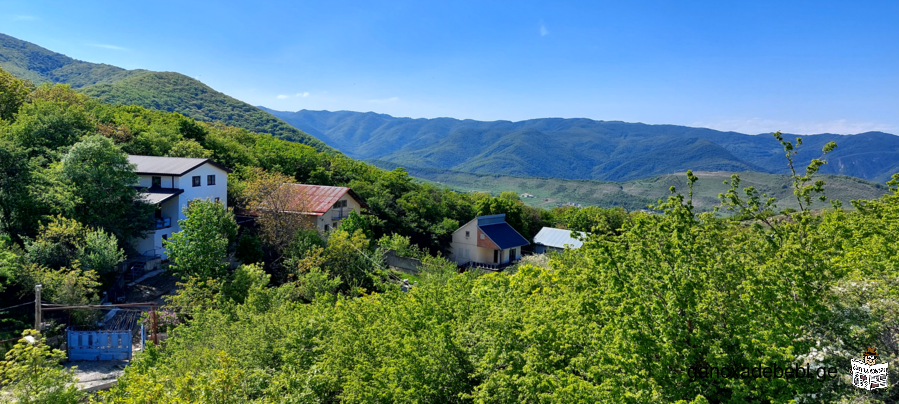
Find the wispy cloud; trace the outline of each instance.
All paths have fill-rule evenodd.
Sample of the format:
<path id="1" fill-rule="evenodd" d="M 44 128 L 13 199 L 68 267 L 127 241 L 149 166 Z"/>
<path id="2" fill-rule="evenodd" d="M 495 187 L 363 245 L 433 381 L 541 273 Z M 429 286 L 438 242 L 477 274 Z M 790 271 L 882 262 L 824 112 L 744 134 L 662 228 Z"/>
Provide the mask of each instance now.
<path id="1" fill-rule="evenodd" d="M 803 134 L 818 134 L 823 133 L 846 134 L 854 134 L 872 131 L 879 131 L 895 133 L 899 128 L 886 124 L 873 122 L 854 122 L 844 119 L 822 122 L 795 122 L 758 118 L 751 118 L 747 119 L 740 119 L 724 120 L 713 122 L 695 122 L 690 126 L 704 127 L 713 129 L 751 134 L 770 133 L 779 130 L 786 133 Z"/>
<path id="2" fill-rule="evenodd" d="M 397 97 L 389 97 L 391 98 L 381 99 L 375 99 L 369 100 L 369 102 L 376 103 L 389 103 L 398 101 L 400 99 Z"/>
<path id="3" fill-rule="evenodd" d="M 540 23 L 540 34 L 541 36 L 545 36 L 549 34 L 549 32 L 547 28 L 546 27 L 545 23 L 541 20 Z"/>
<path id="4" fill-rule="evenodd" d="M 299 97 L 307 97 L 311 94 L 308 92 L 304 92 L 302 93 L 297 93 L 296 96 Z"/>
<path id="5" fill-rule="evenodd" d="M 89 46 L 113 50 L 123 51 L 127 51 L 130 49 L 122 47 L 114 45 L 106 44 L 89 44 Z"/>
<path id="6" fill-rule="evenodd" d="M 34 21 L 39 19 L 35 16 L 27 15 L 14 15 L 13 14 L 12 19 L 16 21 Z"/>
<path id="7" fill-rule="evenodd" d="M 277 99 L 286 99 L 290 97 L 287 95 L 282 94 L 277 96 Z"/>

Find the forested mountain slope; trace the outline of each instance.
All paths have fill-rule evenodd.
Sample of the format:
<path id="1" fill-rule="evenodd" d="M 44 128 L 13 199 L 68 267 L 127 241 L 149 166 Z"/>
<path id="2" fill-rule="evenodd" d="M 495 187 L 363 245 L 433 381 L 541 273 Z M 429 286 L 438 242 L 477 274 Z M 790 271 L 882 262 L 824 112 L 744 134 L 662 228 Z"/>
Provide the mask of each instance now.
<path id="1" fill-rule="evenodd" d="M 169 112 L 177 112 L 195 119 L 208 122 L 218 122 L 260 133 L 269 133 L 283 139 L 300 142 L 314 147 L 320 151 L 334 151 L 330 147 L 306 133 L 291 126 L 274 116 L 251 105 L 217 91 L 197 80 L 178 73 L 141 70 L 127 70 L 114 66 L 80 61 L 4 34 L 0 34 L 0 67 L 20 78 L 29 80 L 37 84 L 46 82 L 67 84 L 107 103 L 121 105 L 137 105 Z"/>
<path id="2" fill-rule="evenodd" d="M 692 170 L 713 171 L 755 171 L 783 175 L 788 171 L 783 162 L 783 149 L 769 137 L 673 125 L 656 125 L 584 119 L 545 118 L 517 122 L 460 120 L 448 118 L 426 119 L 399 118 L 375 113 L 313 111 L 283 112 L 265 109 L 273 114 L 355 158 L 388 161 L 401 165 L 487 174 L 623 181 Z M 820 156 L 822 146 L 833 140 L 840 146 L 829 156 L 829 164 L 822 168 L 821 173 L 853 176 L 882 183 L 899 170 L 899 137 L 881 132 L 869 132 L 855 135 L 824 134 L 804 136 L 797 166 L 804 166 L 812 159 Z"/>

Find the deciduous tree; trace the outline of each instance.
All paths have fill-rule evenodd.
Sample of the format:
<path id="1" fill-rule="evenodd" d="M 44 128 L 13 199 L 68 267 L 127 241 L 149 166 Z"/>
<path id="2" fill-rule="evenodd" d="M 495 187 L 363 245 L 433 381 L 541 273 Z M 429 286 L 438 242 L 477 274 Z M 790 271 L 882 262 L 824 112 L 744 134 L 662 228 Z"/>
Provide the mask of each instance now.
<path id="1" fill-rule="evenodd" d="M 186 219 L 179 221 L 181 231 L 174 233 L 165 244 L 168 256 L 172 263 L 171 271 L 184 279 L 198 276 L 201 280 L 210 278 L 215 279 L 220 279 L 226 276 L 228 264 L 227 259 L 230 247 L 237 235 L 238 226 L 231 211 L 218 203 L 206 200 L 194 200 L 184 210 Z"/>

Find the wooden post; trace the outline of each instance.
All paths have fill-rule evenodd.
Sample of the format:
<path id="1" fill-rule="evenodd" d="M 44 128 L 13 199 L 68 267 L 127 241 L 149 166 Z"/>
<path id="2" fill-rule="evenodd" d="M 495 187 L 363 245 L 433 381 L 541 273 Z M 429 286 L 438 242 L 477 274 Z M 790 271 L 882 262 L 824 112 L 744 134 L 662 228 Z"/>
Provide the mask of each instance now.
<path id="1" fill-rule="evenodd" d="M 153 335 L 152 339 L 154 343 L 154 345 L 158 345 L 157 326 L 157 315 L 156 308 L 154 305 L 151 310 L 152 331 Z"/>
<path id="2" fill-rule="evenodd" d="M 38 284 L 39 285 L 35 285 L 35 325 L 34 329 L 41 332 L 40 328 L 42 319 L 41 312 L 41 291 L 42 285 Z"/>

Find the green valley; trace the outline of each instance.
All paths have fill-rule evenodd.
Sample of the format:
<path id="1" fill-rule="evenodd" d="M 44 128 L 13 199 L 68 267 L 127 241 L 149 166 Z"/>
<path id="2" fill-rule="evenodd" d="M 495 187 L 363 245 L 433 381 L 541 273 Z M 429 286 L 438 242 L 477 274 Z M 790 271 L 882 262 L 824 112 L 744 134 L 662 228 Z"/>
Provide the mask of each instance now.
<path id="1" fill-rule="evenodd" d="M 567 203 L 608 208 L 622 207 L 628 210 L 640 210 L 670 195 L 670 186 L 681 192 L 685 191 L 686 179 L 683 173 L 672 174 L 622 182 L 609 182 L 589 180 L 568 180 L 555 178 L 523 177 L 481 174 L 413 167 L 404 167 L 409 174 L 436 185 L 445 186 L 460 192 L 485 192 L 497 195 L 505 191 L 512 191 L 518 194 L 530 194 L 534 196 L 521 198 L 522 202 L 530 206 L 550 209 Z M 797 209 L 798 205 L 791 186 L 791 179 L 788 175 L 751 172 L 719 172 L 693 171 L 699 179 L 695 184 L 693 201 L 699 211 L 709 211 L 719 203 L 718 195 L 730 188 L 722 183 L 734 174 L 740 175 L 742 186 L 752 186 L 764 193 L 777 198 L 779 207 Z M 829 198 L 839 200 L 849 207 L 849 201 L 857 199 L 874 199 L 888 192 L 887 186 L 852 177 L 833 175 L 822 175 Z M 377 166 L 387 169 L 397 168 L 395 164 L 382 161 L 368 161 Z M 831 206 L 829 203 L 819 203 L 817 207 Z"/>

